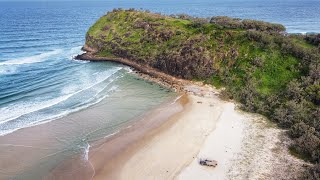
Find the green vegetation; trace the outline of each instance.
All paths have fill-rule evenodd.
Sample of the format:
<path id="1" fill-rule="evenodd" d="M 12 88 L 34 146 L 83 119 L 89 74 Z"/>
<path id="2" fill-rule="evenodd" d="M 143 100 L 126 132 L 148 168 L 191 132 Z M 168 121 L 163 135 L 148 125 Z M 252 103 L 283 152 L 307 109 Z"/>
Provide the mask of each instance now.
<path id="1" fill-rule="evenodd" d="M 320 163 L 320 56 L 319 35 L 289 35 L 285 33 L 285 29 L 282 25 L 250 20 L 244 20 L 226 17 L 215 17 L 207 19 L 192 17 L 184 14 L 167 16 L 132 10 L 122 10 L 118 9 L 103 16 L 89 29 L 86 38 L 87 45 L 98 50 L 97 56 L 114 56 L 126 58 L 141 64 L 151 66 L 171 75 L 182 78 L 189 79 L 201 80 L 219 87 L 223 86 L 227 88 L 223 94 L 242 103 L 242 108 L 247 111 L 261 113 L 277 123 L 280 127 L 288 129 L 288 134 L 295 141 L 290 151 L 315 163 Z M 309 175 L 320 170 L 316 167 L 310 170 Z"/>

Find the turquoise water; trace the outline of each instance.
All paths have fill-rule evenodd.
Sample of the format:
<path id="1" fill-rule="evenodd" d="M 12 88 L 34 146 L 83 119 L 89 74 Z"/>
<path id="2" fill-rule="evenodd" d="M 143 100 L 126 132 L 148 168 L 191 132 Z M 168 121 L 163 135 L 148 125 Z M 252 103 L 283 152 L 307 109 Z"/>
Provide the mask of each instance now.
<path id="1" fill-rule="evenodd" d="M 126 0 L 115 1 L 105 0 L 107 1 L 69 2 L 0 2 L 0 179 L 38 179 L 64 159 L 80 152 L 85 152 L 90 142 L 106 137 L 116 132 L 134 118 L 170 99 L 176 94 L 156 85 L 141 80 L 132 75 L 129 68 L 121 65 L 110 63 L 92 63 L 73 60 L 73 56 L 81 53 L 81 47 L 84 43 L 85 34 L 87 30 L 98 18 L 114 8 L 128 8 L 145 9 L 166 14 L 174 14 L 185 13 L 201 17 L 224 15 L 242 18 L 258 19 L 283 24 L 287 27 L 287 31 L 293 33 L 320 32 L 320 0 L 272 0 L 268 1 L 254 0 L 195 0 L 161 0 L 157 1 L 143 0 L 132 1 Z M 15 135 L 19 137 L 19 129 L 50 122 L 55 128 L 55 123 L 65 124 L 66 129 L 57 130 L 53 127 L 54 133 L 47 129 L 41 132 L 41 137 L 53 137 L 51 144 L 43 144 L 38 135 L 30 135 L 30 142 L 7 142 L 6 135 Z M 34 143 L 40 143 L 40 149 L 45 149 L 45 152 L 33 150 L 29 152 L 37 152 L 42 155 L 32 163 L 25 158 L 18 156 L 19 161 L 15 166 L 19 170 L 11 170 L 4 161 L 15 151 L 25 151 L 24 156 L 28 157 L 28 148 L 33 148 Z M 101 111 L 94 111 L 94 116 L 90 117 L 85 116 L 76 118 L 75 114 L 83 112 L 92 112 L 93 107 Z M 25 141 L 24 137 L 20 137 Z"/>

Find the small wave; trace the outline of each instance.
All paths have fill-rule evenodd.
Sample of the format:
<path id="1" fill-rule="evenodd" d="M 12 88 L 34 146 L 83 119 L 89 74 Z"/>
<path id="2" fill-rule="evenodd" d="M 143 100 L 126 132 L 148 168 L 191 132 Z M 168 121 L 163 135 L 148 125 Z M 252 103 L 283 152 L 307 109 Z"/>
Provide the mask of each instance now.
<path id="1" fill-rule="evenodd" d="M 124 71 L 125 69 L 128 73 L 132 73 L 133 72 L 133 68 L 129 67 L 130 66 L 125 66 Z"/>
<path id="2" fill-rule="evenodd" d="M 51 56 L 56 55 L 62 52 L 61 48 L 56 50 L 52 51 L 39 54 L 40 55 L 37 55 L 26 57 L 14 59 L 2 62 L 0 62 L 0 66 L 9 65 L 18 65 L 29 64 L 41 62 Z"/>
<path id="3" fill-rule="evenodd" d="M 175 99 L 171 104 L 171 105 L 176 103 L 182 96 L 182 95 L 179 96 L 175 98 Z"/>
<path id="4" fill-rule="evenodd" d="M 15 127 L 11 129 L 0 130 L 0 136 L 3 136 L 14 132 L 18 130 L 22 129 L 39 125 L 47 123 L 57 119 L 60 118 L 64 117 L 72 113 L 80 111 L 100 102 L 104 99 L 109 96 L 108 93 L 115 91 L 117 89 L 116 87 L 112 87 L 107 93 L 107 94 L 99 98 L 97 100 L 87 104 L 80 107 L 65 111 L 55 115 L 51 115 L 50 117 L 44 117 L 43 120 L 36 121 L 29 124 L 20 124 L 19 127 Z M 10 122 L 8 121 L 4 122 L 1 122 L 0 125 L 6 123 Z M 12 119 L 9 121 L 13 120 L 15 119 Z"/>
<path id="5" fill-rule="evenodd" d="M 100 93 L 103 91 L 116 79 L 123 76 L 120 76 L 113 77 L 113 75 L 122 69 L 122 67 L 117 67 L 110 70 L 98 73 L 94 76 L 90 78 L 89 82 L 82 82 L 84 83 L 82 88 L 77 88 L 76 86 L 72 86 L 62 90 L 60 93 L 61 96 L 54 99 L 47 100 L 35 99 L 32 101 L 36 100 L 35 102 L 31 102 L 27 101 L 22 103 L 16 104 L 12 104 L 3 108 L 0 108 L 0 124 L 4 129 L 1 128 L 0 135 L 5 135 L 13 132 L 20 129 L 41 124 L 46 123 L 51 121 L 65 116 L 69 114 L 89 107 L 101 101 L 110 95 L 108 94 L 116 91 L 118 87 L 114 85 L 115 86 L 110 87 L 106 93 Z M 50 113 L 48 114 L 45 112 L 54 107 L 60 109 L 64 109 L 61 113 Z M 84 97 L 90 90 L 90 96 L 87 100 L 83 100 L 78 101 L 80 97 Z M 107 84 L 102 86 L 98 85 L 103 82 L 108 79 L 109 79 Z M 70 103 L 75 101 L 73 100 L 78 100 L 73 104 L 67 104 Z M 65 106 L 70 107 L 66 109 L 66 107 Z"/>
<path id="6" fill-rule="evenodd" d="M 89 159 L 89 155 L 90 147 L 91 147 L 89 143 L 87 143 L 87 145 L 84 149 L 84 160 L 88 161 Z"/>
<path id="7" fill-rule="evenodd" d="M 31 103 L 29 102 L 24 102 L 18 105 L 14 104 L 15 105 L 5 107 L 0 109 L 1 118 L 0 121 L 0 125 L 2 124 L 18 118 L 26 114 L 27 114 L 38 111 L 42 109 L 50 107 L 66 100 L 72 96 L 73 95 L 66 95 L 61 97 L 60 97 L 43 102 L 43 101 Z"/>
<path id="8" fill-rule="evenodd" d="M 87 84 L 83 83 L 87 86 L 84 88 L 79 88 L 79 85 L 76 85 L 68 86 L 62 89 L 62 93 L 65 94 L 73 93 L 71 94 L 74 95 L 89 89 L 101 83 L 109 78 L 116 73 L 122 69 L 123 68 L 119 67 L 112 70 L 110 74 L 110 72 L 98 72 L 93 74 L 94 77 L 95 75 L 94 79 L 93 77 L 94 83 L 90 84 L 91 83 Z"/>
<path id="9" fill-rule="evenodd" d="M 116 132 L 109 134 L 108 135 L 104 137 L 104 139 L 109 138 L 121 132 L 119 131 L 121 130 L 117 130 Z"/>
<path id="10" fill-rule="evenodd" d="M 106 76 L 102 79 L 98 80 L 94 84 L 90 84 L 88 87 L 78 90 L 75 92 L 73 92 L 77 89 L 72 89 L 77 87 L 73 86 L 68 88 L 69 89 L 64 89 L 63 92 L 65 95 L 54 99 L 48 100 L 44 102 L 42 101 L 30 103 L 31 102 L 25 102 L 19 105 L 13 104 L 15 105 L 5 107 L 0 109 L 0 114 L 2 114 L 2 116 L 0 119 L 0 124 L 6 123 L 7 122 L 18 118 L 26 114 L 32 113 L 58 104 L 67 100 L 73 96 L 91 88 L 98 84 L 99 84 L 109 78 L 114 74 L 123 68 L 116 68 L 110 75 Z M 110 89 L 113 90 L 113 87 Z"/>
<path id="11" fill-rule="evenodd" d="M 0 65 L 0 74 L 6 75 L 13 74 L 15 73 L 17 68 L 12 66 L 8 66 L 6 67 L 2 66 L 2 68 Z"/>
<path id="12" fill-rule="evenodd" d="M 13 130 L 9 130 L 2 132 L 0 130 L 0 136 L 2 136 L 13 132 L 17 130 L 25 128 L 30 127 L 47 123 L 57 119 L 60 118 L 64 117 L 72 113 L 80 111 L 100 102 L 107 97 L 108 97 L 110 92 L 115 92 L 113 91 L 117 90 L 117 87 L 113 86 L 114 87 L 111 87 L 105 95 L 99 98 L 95 101 L 93 101 L 90 103 L 84 105 L 80 107 L 75 108 L 70 110 L 64 111 L 59 114 L 54 115 L 49 117 L 44 120 L 37 121 L 25 126 L 17 128 Z"/>
<path id="13" fill-rule="evenodd" d="M 68 53 L 67 51 L 66 55 L 69 59 L 73 60 L 76 55 L 77 57 L 77 55 L 82 53 L 82 49 L 81 51 L 82 46 L 77 46 L 75 47 L 74 47 L 68 50 Z"/>
<path id="14" fill-rule="evenodd" d="M 76 56 L 72 56 L 71 60 L 77 63 L 81 64 L 85 64 L 90 62 L 91 61 L 79 60 L 73 58 Z"/>

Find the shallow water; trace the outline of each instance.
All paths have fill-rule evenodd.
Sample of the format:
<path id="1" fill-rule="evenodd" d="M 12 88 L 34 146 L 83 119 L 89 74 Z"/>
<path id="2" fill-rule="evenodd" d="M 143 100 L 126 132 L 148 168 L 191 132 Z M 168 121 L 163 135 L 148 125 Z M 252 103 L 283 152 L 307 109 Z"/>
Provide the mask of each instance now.
<path id="1" fill-rule="evenodd" d="M 89 148 L 91 144 L 99 140 L 106 140 L 119 132 L 123 129 L 130 128 L 131 124 L 139 117 L 142 117 L 145 112 L 159 106 L 159 103 L 168 102 L 175 98 L 175 94 L 169 90 L 147 81 L 140 80 L 129 74 L 124 73 L 123 76 L 107 85 L 114 88 L 106 88 L 102 94 L 107 96 L 98 103 L 85 109 L 62 118 L 29 128 L 25 128 L 5 136 L 0 136 L 0 179 L 39 179 L 45 176 L 55 167 L 72 157 L 80 155 L 82 160 L 76 166 L 88 165 L 87 162 Z"/>

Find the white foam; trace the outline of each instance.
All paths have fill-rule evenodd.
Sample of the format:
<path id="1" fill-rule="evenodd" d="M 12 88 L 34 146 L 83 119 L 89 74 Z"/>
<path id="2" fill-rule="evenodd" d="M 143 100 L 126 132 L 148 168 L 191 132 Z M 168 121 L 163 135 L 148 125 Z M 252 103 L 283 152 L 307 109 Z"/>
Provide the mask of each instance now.
<path id="1" fill-rule="evenodd" d="M 176 103 L 182 96 L 181 94 L 180 96 L 176 97 L 174 101 L 171 103 L 170 102 L 171 105 Z"/>
<path id="2" fill-rule="evenodd" d="M 23 126 L 8 130 L 1 130 L 0 132 L 0 136 L 3 136 L 11 133 L 20 129 L 26 128 L 30 127 L 47 123 L 57 119 L 65 116 L 71 113 L 79 111 L 83 109 L 85 109 L 91 106 L 100 102 L 104 99 L 110 95 L 107 94 L 102 97 L 97 99 L 96 101 L 89 103 L 84 106 L 79 107 L 71 110 L 62 112 L 53 116 L 50 116 L 50 118 L 43 118 L 47 120 L 44 120 L 36 121 L 30 124 L 27 124 L 23 125 Z M 107 93 L 111 92 L 116 90 L 115 86 L 114 88 L 113 86 Z M 3 123 L 5 122 L 1 122 L 0 124 Z"/>
<path id="3" fill-rule="evenodd" d="M 63 88 L 65 89 L 62 90 L 65 95 L 57 98 L 52 99 L 45 101 L 41 101 L 41 100 L 33 102 L 24 102 L 17 104 L 13 104 L 0 109 L 0 113 L 1 115 L 0 120 L 0 124 L 13 120 L 27 114 L 41 110 L 55 105 L 67 100 L 71 97 L 79 93 L 89 89 L 101 83 L 110 77 L 121 69 L 119 66 L 119 68 L 115 68 L 112 72 L 108 72 L 107 76 L 106 73 L 101 74 L 97 74 L 99 75 L 93 79 L 95 79 L 94 83 L 88 84 L 84 84 L 85 88 L 77 89 L 76 86 L 69 86 L 68 89 Z M 96 95 L 105 88 L 106 88 L 108 84 L 103 88 L 103 89 L 99 91 Z M 114 86 L 109 90 L 113 91 Z"/>
<path id="4" fill-rule="evenodd" d="M 110 77 L 117 72 L 123 68 L 120 67 L 113 69 L 112 73 L 109 72 L 107 76 L 103 73 L 97 75 L 100 75 L 93 79 L 98 80 L 98 82 L 94 81 L 95 83 L 90 85 L 90 86 L 72 93 L 50 100 L 46 101 L 32 102 L 34 103 L 26 102 L 18 105 L 16 104 L 2 108 L 0 110 L 1 117 L 0 121 L 0 125 L 6 122 L 13 120 L 22 116 L 26 114 L 38 111 L 55 105 L 67 100 L 73 96 L 88 89 L 90 89 L 99 84 Z M 51 121 L 65 116 L 71 113 L 76 112 L 89 107 L 100 102 L 104 99 L 109 96 L 109 93 L 117 90 L 119 86 L 112 86 L 101 98 L 96 96 L 106 88 L 117 78 L 122 76 L 119 76 L 113 79 L 112 79 L 104 86 L 102 88 L 96 89 L 96 93 L 82 105 L 76 108 L 65 111 L 54 115 L 50 115 L 42 118 L 29 124 L 23 124 L 19 127 L 13 129 L 7 130 L 0 130 L 0 136 L 6 135 L 11 133 L 17 130 L 42 124 L 46 123 Z M 99 77 L 104 77 L 100 80 Z"/>
<path id="5" fill-rule="evenodd" d="M 91 106 L 100 102 L 104 99 L 109 96 L 108 93 L 116 90 L 117 89 L 113 87 L 105 94 L 107 95 L 101 96 L 103 97 L 97 99 L 97 100 L 80 107 L 72 109 L 72 110 L 62 112 L 59 114 L 57 114 L 46 119 L 47 120 L 37 121 L 35 122 L 23 127 L 12 130 L 13 131 L 9 130 L 7 132 L 9 133 L 5 133 L 1 132 L 0 135 L 1 136 L 7 134 L 8 134 L 15 131 L 19 129 L 30 127 L 37 125 L 44 124 L 52 121 L 65 116 L 72 113 L 79 111 L 83 109 L 85 109 Z"/>
<path id="6" fill-rule="evenodd" d="M 77 85 L 71 85 L 64 88 L 63 88 L 61 92 L 64 94 L 69 94 L 71 93 L 76 94 L 88 89 L 89 89 L 101 83 L 107 79 L 109 78 L 123 68 L 119 67 L 111 70 L 111 74 L 110 71 L 98 72 L 93 74 L 87 79 L 85 79 L 81 82 L 82 86 L 82 88 L 77 82 Z"/>
<path id="7" fill-rule="evenodd" d="M 87 161 L 89 160 L 89 155 L 90 147 L 91 147 L 89 143 L 87 143 L 87 145 L 85 149 L 84 155 L 84 159 Z"/>
<path id="8" fill-rule="evenodd" d="M 18 104 L 14 104 L 1 108 L 0 109 L 0 115 L 1 113 L 0 121 L 0 125 L 7 122 L 18 118 L 26 114 L 28 114 L 34 112 L 50 107 L 66 100 L 72 96 L 73 95 L 67 95 L 63 96 L 45 101 L 25 102 L 23 102 Z"/>
<path id="9" fill-rule="evenodd" d="M 45 60 L 49 57 L 55 55 L 56 55 L 62 52 L 62 50 L 61 49 L 57 49 L 49 52 L 41 53 L 42 54 L 32 56 L 19 58 L 15 59 L 8 60 L 3 62 L 0 62 L 0 66 L 7 65 L 18 65 L 29 64 L 41 62 Z"/>
<path id="10" fill-rule="evenodd" d="M 117 130 L 117 131 L 106 136 L 103 138 L 108 138 L 113 136 L 120 132 L 120 130 Z"/>
<path id="11" fill-rule="evenodd" d="M 6 75 L 10 74 L 14 74 L 15 73 L 17 68 L 13 66 L 0 66 L 0 74 Z"/>
<path id="12" fill-rule="evenodd" d="M 82 53 L 84 51 L 81 50 L 82 46 L 76 46 L 78 47 L 74 47 L 69 50 L 66 54 L 67 58 L 70 58 L 68 59 L 73 60 L 75 56 L 76 56 Z"/>
<path id="13" fill-rule="evenodd" d="M 74 59 L 75 56 L 73 56 L 70 60 L 74 61 L 74 62 L 82 64 L 88 63 L 91 61 L 81 60 Z"/>
<path id="14" fill-rule="evenodd" d="M 132 73 L 133 72 L 133 68 L 129 67 L 130 66 L 125 66 L 124 71 L 125 69 L 128 73 Z"/>

